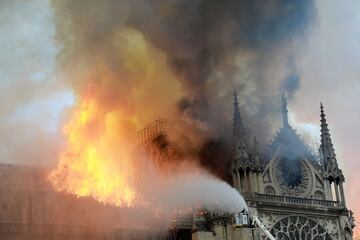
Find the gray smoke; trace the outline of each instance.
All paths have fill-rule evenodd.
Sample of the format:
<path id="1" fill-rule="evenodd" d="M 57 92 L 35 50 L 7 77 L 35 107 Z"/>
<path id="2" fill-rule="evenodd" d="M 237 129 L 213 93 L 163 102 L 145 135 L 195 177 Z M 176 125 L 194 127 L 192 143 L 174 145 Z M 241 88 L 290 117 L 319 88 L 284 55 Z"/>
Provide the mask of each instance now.
<path id="1" fill-rule="evenodd" d="M 313 6 L 312 1 L 290 1 L 286 0 L 268 1 L 206 0 L 208 1 L 151 1 L 137 2 L 129 16 L 127 23 L 138 29 L 157 47 L 166 53 L 169 63 L 182 81 L 187 90 L 187 95 L 180 106 L 180 110 L 190 112 L 192 117 L 197 118 L 208 123 L 214 131 L 214 137 L 219 137 L 225 126 L 230 126 L 229 121 L 231 101 L 230 97 L 234 89 L 238 91 L 244 107 L 244 114 L 256 119 L 255 123 L 273 111 L 274 105 L 273 97 L 279 92 L 271 90 L 277 81 L 282 81 L 282 77 L 287 78 L 284 82 L 282 90 L 288 91 L 292 95 L 298 86 L 295 75 L 283 76 L 277 72 L 276 65 L 273 61 L 286 62 L 288 57 L 293 53 L 291 46 L 293 39 L 301 37 L 313 15 Z M 260 134 L 268 128 L 268 124 L 263 122 Z M 273 68 L 273 73 L 268 74 L 268 68 Z M 286 70 L 289 66 L 282 66 Z"/>
<path id="2" fill-rule="evenodd" d="M 289 97 L 292 98 L 298 88 L 299 88 L 300 84 L 300 78 L 298 73 L 294 72 L 292 72 L 281 84 L 281 89 L 283 92 L 287 92 Z"/>
<path id="3" fill-rule="evenodd" d="M 132 99 L 127 94 L 134 84 L 125 77 L 127 73 L 123 67 L 127 57 L 117 51 L 114 45 L 114 38 L 120 29 L 130 28 L 139 31 L 149 43 L 164 54 L 169 65 L 180 83 L 184 93 L 176 106 L 184 119 L 190 119 L 207 128 L 205 143 L 200 147 L 199 154 L 206 157 L 202 161 L 212 169 L 217 169 L 220 163 L 226 170 L 229 162 L 219 159 L 219 151 L 223 152 L 225 156 L 229 156 L 229 136 L 231 136 L 232 96 L 234 89 L 238 91 L 242 114 L 247 128 L 262 141 L 267 140 L 279 114 L 277 99 L 281 91 L 286 91 L 292 96 L 299 85 L 299 77 L 294 66 L 289 67 L 288 58 L 294 58 L 309 24 L 313 17 L 313 1 L 272 0 L 267 1 L 253 0 L 198 0 L 194 1 L 178 0 L 165 1 L 161 0 L 116 1 L 112 0 L 98 1 L 94 0 L 62 1 L 53 0 L 53 5 L 55 12 L 57 28 L 57 39 L 64 46 L 58 58 L 62 68 L 67 70 L 86 66 L 90 67 L 100 59 L 112 72 L 115 77 L 106 90 L 105 99 L 107 105 L 121 101 L 131 103 Z M 75 89 L 87 84 L 87 79 L 72 80 Z"/>

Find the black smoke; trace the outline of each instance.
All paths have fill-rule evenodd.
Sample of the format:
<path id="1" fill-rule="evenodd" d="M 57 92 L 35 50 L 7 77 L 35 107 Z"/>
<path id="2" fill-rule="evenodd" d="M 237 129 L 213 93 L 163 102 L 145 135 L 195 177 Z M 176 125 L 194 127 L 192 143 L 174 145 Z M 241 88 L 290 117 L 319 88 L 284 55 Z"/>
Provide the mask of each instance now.
<path id="1" fill-rule="evenodd" d="M 105 63 L 118 74 L 124 60 L 118 57 L 113 45 L 113 38 L 119 29 L 132 28 L 140 32 L 150 44 L 166 55 L 167 62 L 180 83 L 185 93 L 176 106 L 182 116 L 201 123 L 207 127 L 205 141 L 199 149 L 199 156 L 202 163 L 217 172 L 219 168 L 227 169 L 231 159 L 229 149 L 231 139 L 232 97 L 234 89 L 238 91 L 241 110 L 246 127 L 261 140 L 269 138 L 269 133 L 278 115 L 277 101 L 281 89 L 286 88 L 292 95 L 299 85 L 299 75 L 282 73 L 289 72 L 288 59 L 295 56 L 299 42 L 304 36 L 314 16 L 314 3 L 310 0 L 297 1 L 291 0 L 134 0 L 106 0 L 102 1 L 90 0 L 66 0 L 60 1 L 52 0 L 57 23 L 57 38 L 64 46 L 59 58 L 68 66 L 72 67 L 71 63 L 78 62 L 78 56 L 88 59 L 99 58 L 106 59 Z M 111 99 L 123 96 L 116 89 L 129 89 L 132 85 L 119 77 L 111 90 Z"/>
<path id="2" fill-rule="evenodd" d="M 294 71 L 289 74 L 289 75 L 281 84 L 281 88 L 283 92 L 286 92 L 288 97 L 291 98 L 293 98 L 296 91 L 300 86 L 300 77 L 298 73 Z"/>
<path id="3" fill-rule="evenodd" d="M 252 81 L 256 85 L 267 85 L 265 78 L 268 76 L 262 76 L 263 68 L 272 63 L 271 55 L 281 51 L 281 45 L 286 46 L 290 40 L 302 37 L 313 16 L 313 1 L 307 0 L 303 1 L 281 0 L 262 1 L 256 0 L 226 0 L 222 1 L 214 0 L 186 1 L 158 1 L 143 3 L 138 2 L 128 20 L 128 24 L 138 29 L 157 47 L 167 54 L 168 61 L 174 71 L 183 82 L 188 92 L 188 97 L 181 102 L 187 101 L 187 110 L 192 109 L 192 115 L 204 121 L 213 120 L 218 117 L 214 116 L 214 102 L 225 100 L 217 94 L 222 91 L 221 87 L 228 92 L 232 88 L 238 88 L 239 94 L 249 89 L 241 82 Z M 250 63 L 248 67 L 251 72 L 249 79 L 239 79 L 237 73 L 241 72 L 241 68 L 235 63 L 237 57 L 242 54 L 241 51 L 255 53 L 258 57 L 255 61 Z M 284 81 L 285 87 L 292 91 L 297 83 L 297 76 L 293 74 Z M 256 95 L 269 95 L 264 92 L 255 92 Z M 258 86 L 259 91 L 266 90 L 259 86 Z M 215 76 L 220 73 L 221 77 Z M 231 103 L 229 98 L 227 104 Z"/>

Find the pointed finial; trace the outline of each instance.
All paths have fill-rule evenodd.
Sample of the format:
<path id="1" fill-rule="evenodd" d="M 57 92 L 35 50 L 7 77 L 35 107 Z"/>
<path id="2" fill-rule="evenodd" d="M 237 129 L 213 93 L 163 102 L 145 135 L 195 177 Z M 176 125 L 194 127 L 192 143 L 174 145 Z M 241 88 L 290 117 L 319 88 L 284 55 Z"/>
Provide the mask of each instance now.
<path id="1" fill-rule="evenodd" d="M 283 127 L 288 127 L 289 125 L 288 120 L 288 116 L 287 101 L 287 97 L 286 99 L 284 92 L 282 95 L 282 111 L 283 123 Z"/>
<path id="2" fill-rule="evenodd" d="M 326 117 L 325 119 L 326 114 L 324 112 L 324 107 L 321 101 L 320 104 L 320 114 L 321 130 L 322 136 L 324 137 L 323 139 L 324 141 L 326 137 L 327 139 L 327 134 L 329 134 L 329 131 L 328 126 L 326 122 Z"/>
<path id="3" fill-rule="evenodd" d="M 241 138 L 244 133 L 244 128 L 241 117 L 239 107 L 238 99 L 236 91 L 234 91 L 233 110 L 233 137 L 234 142 L 235 142 L 241 139 Z"/>
<path id="4" fill-rule="evenodd" d="M 319 116 L 324 117 L 325 117 L 324 110 L 324 108 L 322 102 L 320 102 L 320 105 L 321 115 Z"/>
<path id="5" fill-rule="evenodd" d="M 233 93 L 234 100 L 234 104 L 237 104 L 238 106 L 238 98 L 236 90 L 234 90 L 234 95 Z"/>
<path id="6" fill-rule="evenodd" d="M 321 126 L 321 144 L 320 146 L 321 154 L 323 157 L 322 162 L 323 162 L 325 167 L 326 167 L 331 164 L 337 168 L 337 164 L 336 155 L 333 146 L 327 122 L 325 117 L 324 108 L 324 107 L 321 101 L 320 106 L 320 113 L 321 120 L 320 118 Z"/>

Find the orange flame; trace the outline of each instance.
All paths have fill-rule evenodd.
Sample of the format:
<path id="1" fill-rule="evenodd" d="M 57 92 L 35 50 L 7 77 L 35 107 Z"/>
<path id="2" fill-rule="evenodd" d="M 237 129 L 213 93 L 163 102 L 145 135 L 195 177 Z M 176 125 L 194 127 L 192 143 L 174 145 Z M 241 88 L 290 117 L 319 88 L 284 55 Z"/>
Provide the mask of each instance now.
<path id="1" fill-rule="evenodd" d="M 64 128 L 64 132 L 69 146 L 61 155 L 56 169 L 52 171 L 49 178 L 56 190 L 70 193 L 80 196 L 90 196 L 101 202 L 121 206 L 144 206 L 149 204 L 143 198 L 141 188 L 134 183 L 139 180 L 139 176 L 134 176 L 138 161 L 132 161 L 133 150 L 136 146 L 136 131 L 160 116 L 169 119 L 175 115 L 174 107 L 182 95 L 181 85 L 168 67 L 166 56 L 147 42 L 141 33 L 133 29 L 122 29 L 115 34 L 112 42 L 119 55 L 121 63 L 115 71 L 102 56 L 93 57 L 85 69 L 82 64 L 79 69 L 74 66 L 70 75 L 74 81 L 75 93 L 79 100 L 73 113 Z"/>
<path id="2" fill-rule="evenodd" d="M 68 139 L 69 146 L 67 150 L 61 155 L 59 165 L 50 175 L 50 179 L 57 190 L 72 193 L 80 197 L 87 196 L 91 196 L 101 202 L 106 203 L 113 204 L 117 206 L 133 206 L 136 198 L 136 193 L 134 189 L 132 169 L 131 154 L 126 147 L 126 145 L 121 139 L 121 131 L 118 122 L 122 120 L 119 112 L 108 112 L 102 113 L 94 100 L 85 99 L 80 104 L 79 108 L 75 112 L 72 119 L 66 125 L 64 131 Z M 114 145 L 113 142 L 119 142 L 123 144 L 123 149 L 118 149 L 119 144 Z"/>

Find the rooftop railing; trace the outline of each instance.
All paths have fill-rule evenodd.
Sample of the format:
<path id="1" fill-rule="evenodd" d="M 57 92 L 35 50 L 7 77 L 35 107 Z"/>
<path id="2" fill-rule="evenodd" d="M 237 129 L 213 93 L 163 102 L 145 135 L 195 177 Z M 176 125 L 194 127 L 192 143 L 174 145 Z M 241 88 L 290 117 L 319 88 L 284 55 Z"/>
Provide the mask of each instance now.
<path id="1" fill-rule="evenodd" d="M 250 200 L 267 203 L 278 203 L 296 205 L 305 205 L 322 207 L 333 208 L 339 208 L 343 207 L 343 206 L 341 202 L 324 200 L 315 199 L 303 198 L 291 197 L 285 196 L 271 195 L 255 193 L 250 193 L 252 194 L 243 194 L 243 195 L 246 200 Z"/>

